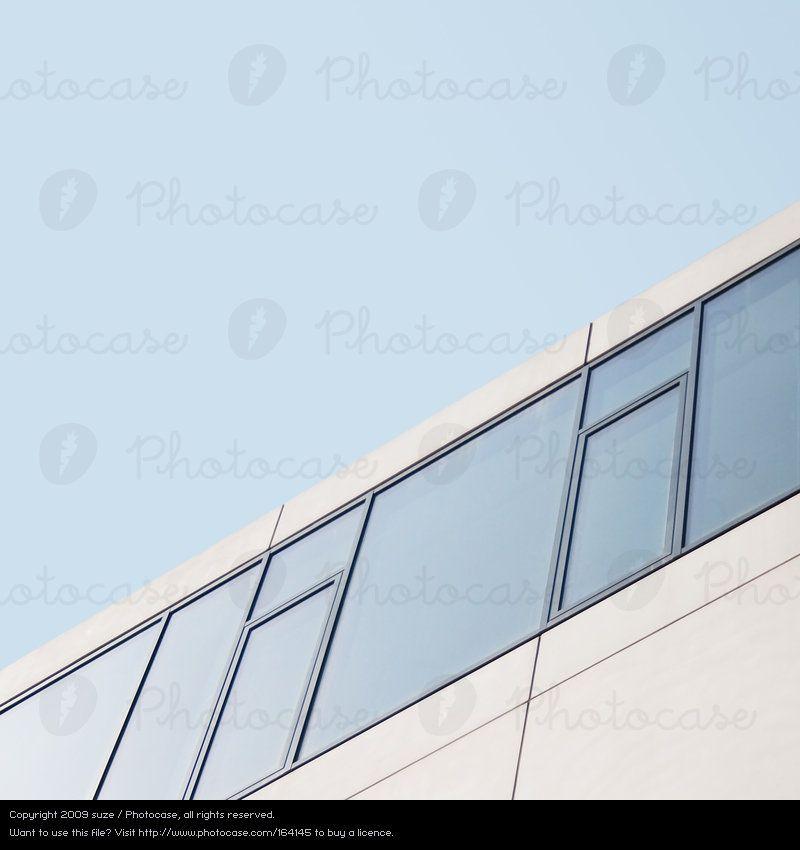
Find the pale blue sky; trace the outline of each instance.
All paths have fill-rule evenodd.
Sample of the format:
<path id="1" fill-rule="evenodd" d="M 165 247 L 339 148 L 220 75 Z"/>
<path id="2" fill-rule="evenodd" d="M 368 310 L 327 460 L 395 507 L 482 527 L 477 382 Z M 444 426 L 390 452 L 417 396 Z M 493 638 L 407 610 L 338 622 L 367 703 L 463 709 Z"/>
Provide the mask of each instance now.
<path id="1" fill-rule="evenodd" d="M 531 347 L 569 332 L 797 199 L 800 7 L 794 2 L 650 2 L 156 3 L 5 3 L 0 64 L 4 310 L 0 316 L 0 364 L 5 404 L 3 447 L 5 567 L 0 585 L 0 664 L 9 662 L 97 611 L 107 598 L 139 586 L 309 486 L 319 475 L 383 442 L 529 356 Z M 585 222 L 616 193 L 618 218 L 685 208 L 686 223 Z M 186 225 L 187 208 L 168 210 L 170 183 L 195 219 L 209 203 L 229 213 L 235 186 L 241 222 Z M 130 332 L 139 345 L 144 328 L 167 347 L 152 353 L 97 353 L 117 334 Z M 70 354 L 24 350 L 46 314 L 50 336 L 92 346 Z M 396 353 L 424 321 L 431 349 Z M 130 78 L 137 92 L 149 74 L 153 99 L 120 100 Z M 287 224 L 303 207 L 314 221 L 337 213 L 346 224 Z M 166 461 L 171 436 L 180 462 L 159 472 L 153 454 Z M 212 473 L 228 465 L 235 445 L 241 474 Z M 726 223 L 704 222 L 716 205 L 726 212 Z M 548 207 L 546 192 L 555 190 L 566 207 Z M 286 203 L 278 221 L 257 222 Z M 44 61 L 50 75 L 46 94 L 40 91 Z"/>

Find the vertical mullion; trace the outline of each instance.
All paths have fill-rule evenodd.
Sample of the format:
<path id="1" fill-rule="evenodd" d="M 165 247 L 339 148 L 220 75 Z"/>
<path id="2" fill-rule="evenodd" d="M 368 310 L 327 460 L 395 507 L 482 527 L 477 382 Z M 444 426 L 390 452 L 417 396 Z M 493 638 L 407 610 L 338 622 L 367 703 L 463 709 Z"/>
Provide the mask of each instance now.
<path id="1" fill-rule="evenodd" d="M 263 583 L 271 557 L 271 551 L 263 558 L 263 565 L 254 564 L 252 569 L 261 570 L 261 575 L 254 583 L 240 622 L 236 639 L 233 645 L 214 696 L 208 722 L 195 751 L 194 756 L 189 765 L 184 785 L 182 799 L 186 799 L 195 778 L 194 774 L 203 754 L 216 718 L 217 710 L 223 700 L 228 677 L 237 662 L 237 653 L 245 635 L 247 625 L 258 593 Z M 243 575 L 245 570 L 239 574 Z"/>
<path id="2" fill-rule="evenodd" d="M 249 642 L 254 632 L 272 622 L 279 619 L 291 610 L 302 606 L 315 596 L 332 587 L 337 589 L 342 579 L 341 572 L 323 580 L 297 596 L 257 618 L 248 621 L 237 643 L 234 660 L 226 676 L 221 699 L 215 707 L 211 720 L 207 742 L 199 757 L 191 779 L 189 789 L 185 792 L 190 798 L 194 796 L 199 786 L 229 701 L 233 692 L 234 685 L 240 673 Z M 248 793 L 251 788 L 258 787 L 264 777 L 236 791 L 227 799 L 236 799 L 238 795 Z M 285 764 L 289 747 L 288 743 L 284 748 L 282 764 L 267 776 L 281 771 Z M 322 634 L 315 644 L 313 657 L 315 661 L 321 650 Z M 306 677 L 303 689 L 303 695 L 308 688 L 314 665 Z M 326 624 L 331 615 L 332 606 L 329 606 L 325 619 Z M 299 717 L 299 707 L 294 714 L 295 718 Z"/>
<path id="3" fill-rule="evenodd" d="M 577 505 L 579 496 L 585 459 L 587 440 L 590 432 L 584 432 L 578 436 L 573 478 L 565 516 L 565 523 L 559 549 L 555 592 L 553 596 L 550 614 L 551 619 L 559 614 L 562 606 L 563 593 L 567 570 L 567 563 L 570 550 Z"/>
<path id="4" fill-rule="evenodd" d="M 687 518 L 690 474 L 697 391 L 703 310 L 703 302 L 699 301 L 694 308 L 691 358 L 687 379 L 683 421 L 677 496 L 672 546 L 672 554 L 677 555 L 683 550 Z"/>
<path id="5" fill-rule="evenodd" d="M 158 628 L 158 633 L 154 642 L 151 652 L 131 701 L 104 767 L 98 780 L 92 799 L 98 799 L 103 785 L 110 770 L 115 756 L 121 743 L 139 699 L 141 693 L 162 642 L 163 637 L 166 631 L 171 612 L 167 611 L 161 617 Z M 135 639 L 135 636 L 127 639 Z"/>
<path id="6" fill-rule="evenodd" d="M 213 745 L 218 726 L 222 721 L 222 716 L 247 646 L 247 642 L 253 632 L 253 627 L 248 625 L 244 627 L 237 641 L 230 665 L 225 672 L 225 677 L 216 702 L 212 711 L 200 749 L 192 766 L 183 796 L 183 800 L 191 800 L 200 783 L 200 778 Z"/>
<path id="7" fill-rule="evenodd" d="M 232 683 L 235 677 L 251 632 L 251 626 L 245 626 L 240 633 L 221 685 L 218 690 L 217 695 L 200 747 L 190 768 L 188 779 L 183 794 L 183 799 L 192 799 L 199 782 L 199 778 L 211 747 L 217 727 L 220 721 Z"/>
<path id="8" fill-rule="evenodd" d="M 665 557 L 673 556 L 676 551 L 676 529 L 678 525 L 677 508 L 679 501 L 678 495 L 681 487 L 680 476 L 680 470 L 685 444 L 684 432 L 685 426 L 687 391 L 687 378 L 683 377 L 676 389 L 679 393 L 679 405 L 673 437 L 673 455 L 669 473 L 670 479 L 667 506 L 667 522 L 664 539 L 665 551 Z"/>
<path id="9" fill-rule="evenodd" d="M 247 607 L 245 611 L 244 623 L 249 622 L 253 616 L 253 612 L 260 592 L 266 581 L 268 572 L 269 571 L 274 552 L 271 549 L 267 554 L 264 561 L 264 565 L 259 578 L 256 582 Z"/>
<path id="10" fill-rule="evenodd" d="M 325 621 L 325 627 L 319 637 L 315 648 L 314 661 L 309 670 L 302 692 L 302 698 L 294 716 L 295 720 L 292 731 L 283 753 L 283 759 L 278 770 L 284 769 L 290 762 L 290 758 L 294 755 L 295 741 L 298 734 L 298 729 L 304 717 L 304 712 L 308 696 L 316 680 L 318 665 L 325 648 L 328 635 L 328 626 L 332 619 L 340 587 L 343 581 L 344 573 L 342 572 L 334 576 L 334 593 L 330 603 Z M 326 584 L 316 590 L 302 601 L 305 602 L 317 593 L 323 592 L 329 585 L 326 579 Z"/>
<path id="11" fill-rule="evenodd" d="M 679 443 L 683 429 L 684 410 L 687 376 L 672 379 L 631 402 L 625 407 L 596 422 L 589 425 L 578 432 L 575 459 L 572 471 L 572 479 L 564 519 L 564 526 L 558 554 L 558 561 L 548 622 L 556 618 L 560 613 L 574 522 L 579 498 L 586 452 L 586 446 L 589 438 L 624 419 L 636 410 L 649 404 L 657 398 L 677 391 L 680 395 L 680 404 L 673 436 L 673 448 Z M 667 505 L 668 513 L 668 522 L 664 537 L 666 543 L 671 547 L 674 535 L 673 523 L 678 490 L 677 457 L 673 461 L 670 473 L 670 486 Z"/>
<path id="12" fill-rule="evenodd" d="M 579 394 L 580 396 L 570 438 L 570 445 L 566 461 L 565 480 L 560 503 L 549 573 L 546 588 L 540 628 L 544 629 L 551 617 L 554 599 L 560 599 L 563 576 L 559 570 L 560 556 L 565 537 L 566 526 L 570 515 L 570 497 L 575 476 L 580 474 L 580 470 L 576 473 L 578 451 L 580 440 L 579 436 L 587 399 L 590 366 L 586 365 L 582 370 L 579 380 L 581 384 Z"/>
<path id="13" fill-rule="evenodd" d="M 287 757 L 284 767 L 289 768 L 297 759 L 305 734 L 310 713 L 314 703 L 340 617 L 347 591 L 354 571 L 354 567 L 365 533 L 375 494 L 372 490 L 365 501 L 360 525 L 354 540 L 347 566 L 343 572 L 331 605 L 331 611 L 319 646 L 319 650 L 306 692 L 303 699 L 297 722 L 288 749 Z"/>

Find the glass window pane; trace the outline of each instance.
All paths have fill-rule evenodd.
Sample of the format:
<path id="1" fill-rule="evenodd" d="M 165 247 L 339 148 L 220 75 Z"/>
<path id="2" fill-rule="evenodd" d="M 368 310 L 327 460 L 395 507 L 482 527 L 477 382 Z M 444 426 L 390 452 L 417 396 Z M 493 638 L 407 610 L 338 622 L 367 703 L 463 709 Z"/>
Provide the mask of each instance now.
<path id="1" fill-rule="evenodd" d="M 333 598 L 334 585 L 328 586 L 252 630 L 203 770 L 195 797 L 199 799 L 218 799 L 227 797 L 283 766 L 288 747 Z"/>
<path id="2" fill-rule="evenodd" d="M 251 597 L 258 570 L 251 568 L 236 578 L 205 594 L 172 615 L 100 795 L 104 799 L 181 799 L 200 742 L 211 714 L 216 693 L 226 669 Z"/>
<path id="3" fill-rule="evenodd" d="M 707 303 L 704 308 L 686 542 L 694 542 L 800 485 L 800 252 L 794 252 Z"/>
<path id="4" fill-rule="evenodd" d="M 0 715 L 0 752 L 2 756 L 0 775 L 0 796 L 5 799 L 91 799 L 150 657 L 157 633 L 156 627 L 149 627 Z"/>
<path id="5" fill-rule="evenodd" d="M 670 551 L 671 545 L 667 538 L 670 489 L 676 466 L 675 437 L 681 392 L 676 388 L 658 397 L 587 437 L 567 565 L 562 607 L 567 608 L 613 584 Z"/>
<path id="6" fill-rule="evenodd" d="M 689 368 L 693 317 L 690 313 L 652 334 L 595 368 L 591 371 L 584 423 L 590 425 L 648 392 L 657 388 L 667 380 L 684 372 Z"/>
<path id="7" fill-rule="evenodd" d="M 348 564 L 363 512 L 363 504 L 351 510 L 271 557 L 263 585 L 259 592 L 253 616 L 257 618 L 345 568 Z"/>
<path id="8" fill-rule="evenodd" d="M 540 624 L 571 435 L 576 416 L 579 386 L 573 382 L 376 496 L 303 743 L 303 756 L 316 753 L 410 702 L 532 633 Z"/>

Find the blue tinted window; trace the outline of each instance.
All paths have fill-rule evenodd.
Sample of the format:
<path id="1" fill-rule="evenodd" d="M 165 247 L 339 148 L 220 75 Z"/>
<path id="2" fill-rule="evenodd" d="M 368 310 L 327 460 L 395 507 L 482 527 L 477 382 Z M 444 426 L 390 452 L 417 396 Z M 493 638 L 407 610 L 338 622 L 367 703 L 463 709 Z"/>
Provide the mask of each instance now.
<path id="1" fill-rule="evenodd" d="M 303 743 L 303 755 L 315 753 L 398 708 L 530 634 L 539 627 L 564 483 L 571 431 L 575 424 L 579 387 L 575 381 L 458 448 L 376 496 Z"/>
<path id="2" fill-rule="evenodd" d="M 690 359 L 693 315 L 688 314 L 644 338 L 593 369 L 590 375 L 589 388 L 583 425 L 590 425 L 687 370 Z"/>
<path id="3" fill-rule="evenodd" d="M 0 795 L 5 799 L 92 799 L 151 654 L 158 630 L 151 627 L 101 655 L 0 715 L 0 752 L 2 756 L 0 775 Z"/>
<path id="4" fill-rule="evenodd" d="M 593 433 L 587 437 L 568 558 L 562 604 L 565 608 L 600 591 L 668 553 L 672 549 L 668 533 L 673 509 L 669 497 L 676 470 L 676 429 L 680 408 L 681 391 L 677 388 L 659 396 Z"/>
<path id="5" fill-rule="evenodd" d="M 210 718 L 216 695 L 246 614 L 258 570 L 253 567 L 237 578 L 223 584 L 172 614 L 163 638 L 102 789 L 101 798 L 132 799 L 179 799 L 183 794 L 195 756 Z"/>
<path id="6" fill-rule="evenodd" d="M 363 504 L 349 511 L 273 555 L 270 559 L 264 583 L 259 592 L 253 618 L 258 617 L 347 567 L 363 513 Z"/>
<path id="7" fill-rule="evenodd" d="M 195 797 L 201 799 L 215 799 L 227 797 L 282 767 L 288 754 L 288 747 L 330 610 L 334 587 L 329 585 L 255 628 L 250 633 L 218 727 L 207 757 Z"/>
<path id="8" fill-rule="evenodd" d="M 800 486 L 800 253 L 795 252 L 708 302 L 704 307 L 687 528 L 687 543 L 697 541 L 749 512 Z"/>

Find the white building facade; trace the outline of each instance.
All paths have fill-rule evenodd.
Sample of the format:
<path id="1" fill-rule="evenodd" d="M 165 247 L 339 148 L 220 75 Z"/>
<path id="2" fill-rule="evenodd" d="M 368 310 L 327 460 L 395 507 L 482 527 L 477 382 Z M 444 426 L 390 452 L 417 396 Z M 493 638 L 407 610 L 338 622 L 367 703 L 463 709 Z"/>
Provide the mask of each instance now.
<path id="1" fill-rule="evenodd" d="M 800 796 L 800 675 L 800 310 L 800 203 L 771 218 L 482 388 L 154 582 L 0 672 L 0 749 L 6 757 L 0 783 L 5 798 L 194 799 L 328 799 L 751 798 Z"/>

